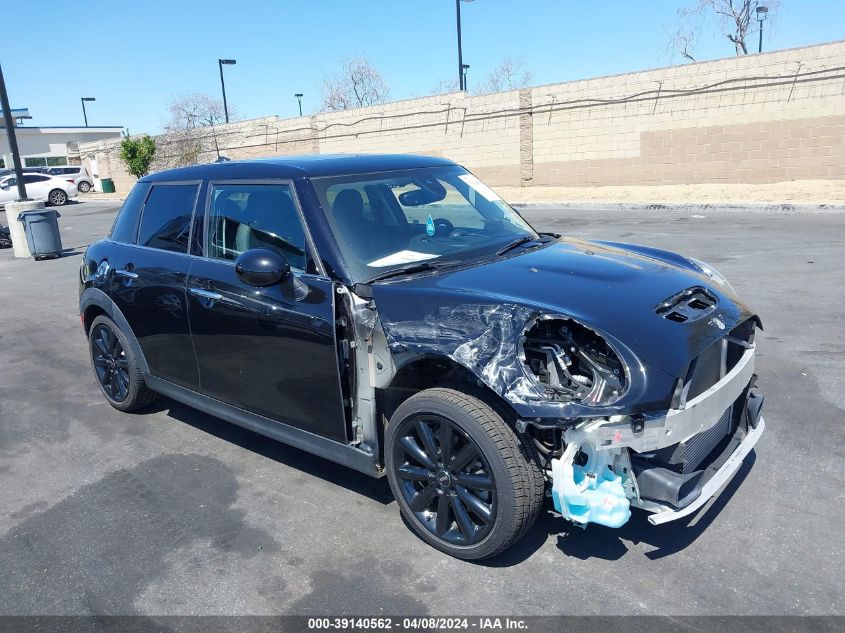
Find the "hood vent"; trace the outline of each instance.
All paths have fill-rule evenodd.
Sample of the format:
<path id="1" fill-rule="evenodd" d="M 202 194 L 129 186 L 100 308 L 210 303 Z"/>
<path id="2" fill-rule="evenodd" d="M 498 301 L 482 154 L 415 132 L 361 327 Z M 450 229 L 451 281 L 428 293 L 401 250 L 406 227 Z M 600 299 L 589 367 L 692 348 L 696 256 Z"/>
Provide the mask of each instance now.
<path id="1" fill-rule="evenodd" d="M 715 296 L 703 287 L 691 287 L 661 302 L 654 310 L 657 314 L 668 320 L 681 323 L 696 321 L 708 315 L 716 309 L 718 302 Z"/>

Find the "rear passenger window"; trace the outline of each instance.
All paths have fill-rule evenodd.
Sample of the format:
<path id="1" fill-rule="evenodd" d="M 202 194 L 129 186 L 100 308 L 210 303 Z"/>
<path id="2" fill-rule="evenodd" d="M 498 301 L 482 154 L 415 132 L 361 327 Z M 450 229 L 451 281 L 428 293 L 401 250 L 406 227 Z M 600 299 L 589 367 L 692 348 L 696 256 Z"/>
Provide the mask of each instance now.
<path id="1" fill-rule="evenodd" d="M 152 186 L 142 212 L 137 244 L 138 245 L 187 254 L 191 219 L 199 185 L 156 185 Z"/>
<path id="2" fill-rule="evenodd" d="M 133 239 L 137 222 L 139 211 L 144 202 L 149 189 L 149 185 L 145 183 L 138 183 L 133 188 L 128 195 L 116 217 L 109 236 L 111 240 L 123 243 L 131 243 Z"/>
<path id="3" fill-rule="evenodd" d="M 284 256 L 293 270 L 305 271 L 307 265 L 305 232 L 291 195 L 290 185 L 272 184 L 222 184 L 213 186 L 209 216 L 206 256 L 214 259 L 235 260 L 242 252 L 255 248 L 268 248 L 276 250 Z"/>

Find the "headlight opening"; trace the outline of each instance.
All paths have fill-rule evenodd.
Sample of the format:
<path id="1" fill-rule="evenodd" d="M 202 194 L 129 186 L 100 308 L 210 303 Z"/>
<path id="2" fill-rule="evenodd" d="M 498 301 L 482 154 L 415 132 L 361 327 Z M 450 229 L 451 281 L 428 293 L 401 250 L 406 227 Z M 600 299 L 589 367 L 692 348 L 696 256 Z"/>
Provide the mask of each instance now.
<path id="1" fill-rule="evenodd" d="M 524 362 L 546 397 L 553 401 L 568 402 L 578 402 L 588 405 L 607 405 L 619 399 L 629 387 L 624 365 L 618 355 L 607 341 L 594 331 L 569 318 L 559 317 L 543 317 L 531 323 L 525 332 L 523 344 Z"/>

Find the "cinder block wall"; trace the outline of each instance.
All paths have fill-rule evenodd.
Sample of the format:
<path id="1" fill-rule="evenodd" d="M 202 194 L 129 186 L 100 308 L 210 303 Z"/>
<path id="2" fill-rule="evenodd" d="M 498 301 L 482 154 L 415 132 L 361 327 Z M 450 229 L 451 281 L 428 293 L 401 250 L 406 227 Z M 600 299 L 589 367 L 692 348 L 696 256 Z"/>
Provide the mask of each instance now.
<path id="1" fill-rule="evenodd" d="M 535 88 L 532 92 L 534 131 L 534 184 L 552 185 L 675 184 L 716 182 L 759 183 L 801 178 L 845 178 L 845 41 L 828 44 Z"/>
<path id="2" fill-rule="evenodd" d="M 401 152 L 444 156 L 458 161 L 494 185 L 614 185 L 618 184 L 757 183 L 813 178 L 845 178 L 845 41 L 833 43 L 478 96 L 454 93 L 400 101 L 366 108 L 287 119 L 270 117 L 199 129 L 189 134 L 158 136 L 159 154 L 154 169 L 171 167 L 187 156 L 198 162 L 214 161 L 219 153 L 233 159 L 310 153 Z M 101 177 L 113 177 L 120 192 L 133 183 L 117 158 L 117 142 L 79 145 L 83 161 L 95 157 Z"/>

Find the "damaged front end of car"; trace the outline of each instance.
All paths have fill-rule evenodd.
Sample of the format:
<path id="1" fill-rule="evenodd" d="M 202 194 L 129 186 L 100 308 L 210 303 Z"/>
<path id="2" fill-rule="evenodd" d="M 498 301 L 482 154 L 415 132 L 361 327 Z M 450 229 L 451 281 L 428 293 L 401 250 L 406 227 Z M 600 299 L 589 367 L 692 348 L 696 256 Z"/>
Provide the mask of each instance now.
<path id="1" fill-rule="evenodd" d="M 729 332 L 691 360 L 686 370 L 677 381 L 668 409 L 582 418 L 560 432 L 559 445 L 549 444 L 545 452 L 549 459 L 555 510 L 581 527 L 594 522 L 609 527 L 619 527 L 629 519 L 631 505 L 651 512 L 650 523 L 659 524 L 689 516 L 704 505 L 735 472 L 762 434 L 764 427 L 761 411 L 763 399 L 755 393 L 754 342 L 755 319 L 749 319 Z M 537 371 L 538 381 L 555 381 L 547 372 Z M 603 381 L 608 370 L 592 371 L 595 381 Z M 572 375 L 580 382 L 584 377 L 584 372 Z M 545 428 L 547 438 L 556 436 Z M 553 362 L 560 367 L 561 358 Z"/>
<path id="2" fill-rule="evenodd" d="M 523 440 L 533 443 L 543 463 L 556 511 L 577 525 L 599 524 L 617 528 L 629 520 L 632 506 L 651 512 L 649 522 L 658 524 L 688 516 L 703 506 L 734 474 L 763 432 L 762 399 L 755 391 L 755 332 L 761 321 L 737 299 L 732 289 L 715 286 L 674 265 L 658 268 L 626 252 L 632 263 L 653 275 L 640 291 L 631 280 L 628 295 L 614 300 L 572 293 L 565 301 L 548 299 L 552 291 L 537 284 L 520 290 L 531 301 L 507 302 L 513 296 L 501 277 L 480 288 L 479 276 L 433 282 L 427 279 L 373 286 L 380 326 L 396 369 L 421 356 L 444 357 L 468 370 L 480 386 L 502 398 L 516 414 L 515 425 Z M 681 290 L 665 291 L 680 281 L 690 283 Z M 623 257 L 611 246 L 604 257 Z"/>

